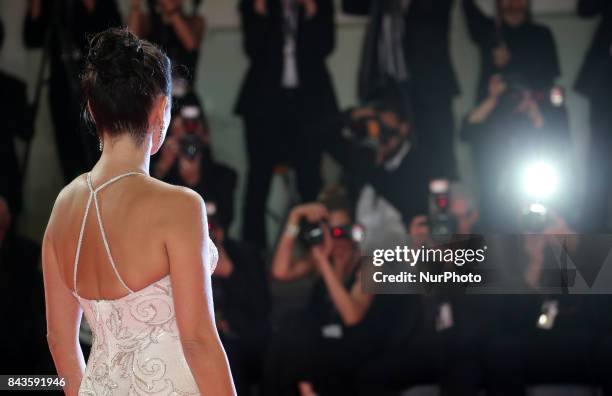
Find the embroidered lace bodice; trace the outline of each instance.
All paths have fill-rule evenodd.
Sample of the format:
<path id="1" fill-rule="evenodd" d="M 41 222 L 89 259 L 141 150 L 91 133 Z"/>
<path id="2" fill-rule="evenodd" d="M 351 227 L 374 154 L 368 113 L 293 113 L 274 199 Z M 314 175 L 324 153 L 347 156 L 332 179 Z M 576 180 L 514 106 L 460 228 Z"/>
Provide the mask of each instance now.
<path id="1" fill-rule="evenodd" d="M 116 177 L 93 189 L 90 174 L 86 174 L 90 193 L 81 227 L 75 258 L 73 282 L 74 290 L 73 295 L 78 299 L 93 335 L 92 347 L 78 395 L 198 395 L 199 391 L 184 356 L 175 319 L 175 311 L 172 296 L 172 287 L 169 274 L 138 291 L 131 290 L 122 279 L 118 271 L 109 246 L 100 214 L 97 193 L 106 186 L 124 177 L 140 173 L 130 172 Z M 111 300 L 90 300 L 79 296 L 76 287 L 77 271 L 86 220 L 93 201 L 100 232 L 109 261 L 119 281 L 129 293 L 123 297 Z M 209 252 L 211 271 L 214 271 L 218 258 L 218 253 L 214 244 L 209 240 Z"/>

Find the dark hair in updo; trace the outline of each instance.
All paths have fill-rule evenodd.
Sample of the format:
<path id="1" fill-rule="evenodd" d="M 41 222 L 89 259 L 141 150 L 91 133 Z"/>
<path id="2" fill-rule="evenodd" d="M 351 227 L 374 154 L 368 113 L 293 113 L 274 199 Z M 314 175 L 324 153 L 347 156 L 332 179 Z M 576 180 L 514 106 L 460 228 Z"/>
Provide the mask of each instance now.
<path id="1" fill-rule="evenodd" d="M 81 81 L 84 94 L 91 111 L 85 111 L 85 118 L 95 125 L 99 135 L 103 130 L 113 136 L 128 132 L 138 144 L 142 144 L 149 128 L 148 121 L 150 112 L 156 98 L 160 95 L 167 96 L 171 101 L 171 62 L 164 52 L 146 40 L 141 40 L 125 28 L 112 28 L 94 35 L 90 41 L 90 47 Z"/>

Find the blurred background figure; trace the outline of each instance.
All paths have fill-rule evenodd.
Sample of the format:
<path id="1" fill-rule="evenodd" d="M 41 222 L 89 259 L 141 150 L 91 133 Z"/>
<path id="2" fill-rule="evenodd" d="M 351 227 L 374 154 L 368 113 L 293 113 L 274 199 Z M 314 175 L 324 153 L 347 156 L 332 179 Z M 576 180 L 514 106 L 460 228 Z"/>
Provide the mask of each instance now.
<path id="1" fill-rule="evenodd" d="M 531 14 L 530 0 L 496 0 L 496 15 L 492 18 L 485 15 L 475 3 L 475 0 L 462 0 L 462 3 L 470 37 L 479 48 L 481 60 L 481 67 L 477 90 L 477 100 L 482 100 L 487 96 L 489 82 L 492 75 L 501 73 L 507 80 L 511 78 L 519 78 L 532 89 L 537 90 L 550 88 L 560 74 L 560 69 L 556 45 L 550 29 L 533 21 Z"/>
<path id="2" fill-rule="evenodd" d="M 190 187 L 208 201 L 216 202 L 216 216 L 227 228 L 232 224 L 234 213 L 234 196 L 237 180 L 237 173 L 229 167 L 216 161 L 211 150 L 209 125 L 199 101 L 194 94 L 186 94 L 179 102 L 178 106 L 173 109 L 173 116 L 166 141 L 159 155 L 154 157 L 152 169 L 153 176 L 172 184 Z"/>
<path id="3" fill-rule="evenodd" d="M 5 123 L 0 134 L 0 167 L 2 171 L 0 175 L 0 196 L 4 196 L 14 217 L 21 213 L 23 200 L 22 193 L 23 186 L 21 165 L 16 152 L 15 141 L 17 137 L 27 141 L 32 135 L 32 119 L 27 100 L 27 92 L 25 83 L 15 77 L 0 71 L 0 89 L 3 93 L 0 102 L 0 118 Z M 0 52 L 4 43 L 4 25 L 0 19 Z"/>
<path id="4" fill-rule="evenodd" d="M 98 157 L 98 142 L 93 133 L 88 134 L 80 117 L 82 110 L 82 95 L 78 78 L 83 64 L 88 36 L 110 27 L 122 25 L 121 18 L 115 0 L 76 0 L 69 2 L 62 0 L 30 0 L 25 20 L 23 33 L 26 46 L 30 48 L 43 48 L 43 59 L 48 59 L 50 64 L 49 85 L 48 94 L 59 161 L 66 184 L 94 164 Z"/>
<path id="5" fill-rule="evenodd" d="M 387 79 L 401 85 L 411 99 L 411 105 L 414 116 L 414 127 L 419 138 L 419 142 L 430 155 L 426 166 L 429 178 L 458 178 L 454 148 L 454 125 L 452 109 L 452 100 L 460 91 L 450 57 L 449 40 L 450 16 L 453 0 L 434 1 L 426 0 L 403 1 L 399 0 L 342 0 L 343 10 L 348 14 L 369 15 L 369 21 L 363 46 L 359 71 L 358 94 L 362 100 Z"/>
<path id="6" fill-rule="evenodd" d="M 531 183 L 536 185 L 536 190 L 542 187 L 544 182 L 550 183 L 552 178 L 561 174 L 566 181 L 570 181 L 571 157 L 565 150 L 570 143 L 569 127 L 563 102 L 555 102 L 555 92 L 562 92 L 557 86 L 546 90 L 535 90 L 525 80 L 509 77 L 504 74 L 494 74 L 489 79 L 488 94 L 464 119 L 461 135 L 463 139 L 471 144 L 479 181 L 483 226 L 488 230 L 506 231 L 519 230 L 514 213 L 523 203 L 524 197 L 521 183 L 516 181 L 523 177 L 536 178 Z M 547 203 L 539 200 L 555 199 L 557 204 L 561 202 L 569 206 L 572 198 L 569 189 L 566 196 L 557 191 L 554 197 L 543 196 L 549 191 L 542 191 L 542 196 L 536 196 L 537 203 Z M 524 175 L 525 169 L 533 163 L 539 164 L 545 161 L 545 169 L 536 169 L 537 175 Z M 551 175 L 546 172 L 549 166 L 554 168 Z"/>
<path id="7" fill-rule="evenodd" d="M 612 147 L 612 113 L 609 105 L 612 101 L 612 3 L 604 0 L 579 0 L 577 12 L 581 17 L 588 18 L 601 15 L 601 20 L 576 81 L 575 89 L 588 98 L 590 105 L 590 117 L 591 127 L 590 150 L 588 159 L 587 188 L 583 213 L 584 231 L 597 232 L 609 232 L 612 228 L 610 202 L 612 198 L 612 175 L 610 171 L 612 167 L 611 159 Z"/>
<path id="8" fill-rule="evenodd" d="M 243 0 L 238 4 L 241 17 L 243 47 L 250 63 L 239 96 L 235 111 L 242 117 L 247 145 L 248 171 L 245 204 L 243 210 L 243 238 L 263 249 L 266 245 L 266 231 L 265 224 L 266 206 L 273 171 L 280 163 L 289 163 L 295 170 L 299 195 L 303 201 L 313 201 L 321 188 L 321 168 L 322 144 L 317 136 L 320 120 L 337 113 L 337 104 L 331 79 L 325 61 L 335 48 L 335 28 L 333 0 Z"/>
<path id="9" fill-rule="evenodd" d="M 573 276 L 564 270 L 563 256 L 556 252 L 565 236 L 566 242 L 562 247 L 573 259 L 579 246 L 579 238 L 572 237 L 573 231 L 563 216 L 552 211 L 547 214 L 550 220 L 537 234 L 530 233 L 517 236 L 516 245 L 509 244 L 504 263 L 508 271 L 520 275 L 516 278 L 517 290 L 524 290 L 521 295 L 500 296 L 501 303 L 497 312 L 496 327 L 490 334 L 484 359 L 487 370 L 487 395 L 527 395 L 527 385 L 565 383 L 591 384 L 598 382 L 594 360 L 597 351 L 596 346 L 601 334 L 601 309 L 606 310 L 606 305 L 593 304 L 593 296 L 573 295 L 568 291 L 574 282 Z"/>
<path id="10" fill-rule="evenodd" d="M 360 395 L 396 395 L 403 390 L 427 383 L 436 383 L 440 385 L 441 395 L 468 396 L 477 395 L 484 382 L 484 370 L 481 355 L 481 345 L 493 328 L 495 300 L 490 296 L 482 296 L 433 290 L 425 295 L 413 295 L 393 296 L 395 308 L 389 312 L 396 312 L 398 325 L 390 336 L 392 340 L 383 353 L 368 361 L 360 367 L 356 377 Z M 468 237 L 478 232 L 478 223 L 479 214 L 473 194 L 462 184 L 455 182 L 449 186 L 449 213 L 452 218 L 453 232 L 458 238 L 452 238 L 444 248 L 456 249 L 475 248 L 480 242 L 478 237 Z M 424 246 L 443 246 L 434 242 L 431 225 L 434 219 L 421 215 L 413 218 L 408 227 L 404 244 L 413 248 Z M 436 265 L 428 262 L 427 266 Z"/>
<path id="11" fill-rule="evenodd" d="M 349 204 L 344 193 L 336 188 L 330 188 L 322 193 L 321 201 L 300 205 L 293 208 L 288 218 L 285 230 L 278 244 L 272 263 L 272 277 L 281 282 L 289 282 L 315 275 L 309 301 L 302 311 L 290 313 L 281 319 L 278 328 L 272 333 L 266 370 L 267 382 L 266 395 L 297 395 L 308 395 L 312 390 L 320 395 L 354 395 L 355 391 L 351 386 L 354 370 L 371 354 L 381 340 L 372 334 L 373 326 L 385 327 L 382 323 L 376 323 L 368 316 L 374 296 L 362 293 L 359 275 L 360 251 Z"/>
<path id="12" fill-rule="evenodd" d="M 350 108 L 328 121 L 336 124 L 328 129 L 337 132 L 323 138 L 326 149 L 342 166 L 342 174 L 349 191 L 351 200 L 356 202 L 355 214 L 357 222 L 365 226 L 368 231 L 361 247 L 365 253 L 377 248 L 391 247 L 405 240 L 405 232 L 413 217 L 427 213 L 427 199 L 429 174 L 426 165 L 427 153 L 418 142 L 414 126 L 414 117 L 411 111 L 410 100 L 405 91 L 398 85 L 390 82 L 380 86 L 367 97 L 360 105 Z"/>
<path id="13" fill-rule="evenodd" d="M 0 296 L 6 303 L 0 305 L 0 314 L 6 318 L 14 318 L 14 322 L 9 325 L 2 326 L 1 336 L 11 342 L 1 342 L 0 352 L 5 358 L 0 364 L 0 373 L 52 373 L 53 368 L 49 355 L 46 351 L 44 312 L 44 299 L 42 285 L 42 274 L 40 268 L 40 245 L 22 236 L 17 233 L 10 209 L 4 197 L 0 196 Z"/>
<path id="14" fill-rule="evenodd" d="M 131 6 L 128 21 L 128 28 L 138 36 L 148 40 L 160 46 L 167 53 L 173 64 L 173 85 L 182 89 L 193 86 L 195 80 L 200 48 L 204 37 L 205 27 L 205 19 L 197 13 L 201 0 L 191 0 L 191 12 L 186 12 L 185 0 L 146 0 L 146 12 L 143 11 L 142 0 L 131 0 Z"/>
<path id="15" fill-rule="evenodd" d="M 212 278 L 217 326 L 228 357 L 237 393 L 241 395 L 262 395 L 263 367 L 269 329 L 270 301 L 268 287 L 268 279 L 263 261 L 258 250 L 251 245 L 229 237 L 227 233 L 227 221 L 218 215 L 216 202 L 207 199 L 207 211 L 210 234 L 219 251 L 219 260 Z"/>

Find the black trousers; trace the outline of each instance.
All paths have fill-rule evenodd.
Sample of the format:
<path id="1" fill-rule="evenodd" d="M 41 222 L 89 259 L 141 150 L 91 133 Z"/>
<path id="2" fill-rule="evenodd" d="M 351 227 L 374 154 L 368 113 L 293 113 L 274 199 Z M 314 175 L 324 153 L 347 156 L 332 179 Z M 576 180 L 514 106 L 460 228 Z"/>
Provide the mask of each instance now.
<path id="1" fill-rule="evenodd" d="M 584 218 L 584 231 L 599 233 L 611 232 L 610 219 L 611 215 L 610 211 L 612 198 L 612 114 L 609 107 L 612 97 L 601 97 L 599 98 L 591 98 L 590 102 L 591 108 L 590 112 L 591 126 L 591 139 L 586 181 L 587 181 L 583 212 Z"/>
<path id="2" fill-rule="evenodd" d="M 264 395 L 269 396 L 299 396 L 297 384 L 301 381 L 306 381 L 312 384 L 317 394 L 321 396 L 356 396 L 355 381 L 354 376 L 357 372 L 357 368 L 370 358 L 376 351 L 378 343 L 374 340 L 365 341 L 354 333 L 345 332 L 342 338 L 326 338 L 322 336 L 321 326 L 315 318 L 307 312 L 299 312 L 284 318 L 279 327 L 272 335 L 266 355 L 266 362 L 264 367 L 265 385 Z"/>
<path id="3" fill-rule="evenodd" d="M 320 139 L 321 134 L 314 130 L 316 124 L 303 117 L 295 104 L 291 94 L 287 94 L 285 106 L 273 114 L 247 116 L 243 118 L 247 145 L 248 163 L 248 171 L 245 202 L 243 209 L 243 228 L 242 233 L 243 239 L 263 249 L 267 247 L 266 228 L 265 224 L 266 218 L 267 202 L 272 178 L 275 167 L 280 164 L 288 164 L 295 170 L 297 178 L 297 189 L 303 202 L 315 200 L 321 187 L 321 167 L 322 145 Z"/>
<path id="4" fill-rule="evenodd" d="M 442 395 L 465 396 L 473 396 L 477 395 L 483 380 L 482 376 L 481 361 L 478 356 L 479 346 L 473 340 L 469 341 L 452 330 L 438 333 L 432 330 L 431 332 L 420 331 L 394 347 L 390 347 L 385 353 L 361 367 L 359 372 L 357 386 L 360 395 L 366 396 L 373 395 L 395 395 L 408 388 L 424 384 L 440 384 Z"/>
<path id="5" fill-rule="evenodd" d="M 538 330 L 522 335 L 501 335 L 491 338 L 486 350 L 485 360 L 488 396 L 518 396 L 527 394 L 527 385 L 531 384 L 554 383 L 594 383 L 595 375 L 593 360 L 594 345 L 592 335 L 587 332 L 580 332 L 570 333 L 553 330 L 552 331 Z"/>
<path id="6" fill-rule="evenodd" d="M 262 366 L 264 353 L 266 346 L 265 340 L 247 340 L 240 338 L 228 338 L 222 336 L 222 341 L 227 355 L 236 389 L 238 395 L 243 395 L 248 396 L 262 393 L 255 393 L 255 389 L 259 390 L 262 382 L 263 374 Z"/>
<path id="7" fill-rule="evenodd" d="M 446 178 L 454 180 L 458 178 L 456 158 L 454 148 L 454 119 L 452 105 L 452 98 L 444 98 L 434 101 L 427 101 L 419 100 L 415 97 L 413 101 L 414 122 L 415 130 L 410 132 L 415 132 L 417 136 L 418 142 L 422 149 L 428 153 L 428 160 L 425 167 L 423 168 L 427 170 L 429 179 L 442 178 Z"/>

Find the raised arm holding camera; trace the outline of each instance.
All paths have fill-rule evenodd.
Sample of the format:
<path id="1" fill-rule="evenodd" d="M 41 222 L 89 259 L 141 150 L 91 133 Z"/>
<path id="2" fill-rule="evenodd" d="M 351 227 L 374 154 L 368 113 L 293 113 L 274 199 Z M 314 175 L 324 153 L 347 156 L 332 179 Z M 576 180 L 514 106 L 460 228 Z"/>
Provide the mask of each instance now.
<path id="1" fill-rule="evenodd" d="M 467 22 L 468 31 L 473 42 L 479 47 L 481 60 L 481 68 L 477 91 L 477 101 L 487 96 L 487 89 L 490 77 L 498 73 L 521 75 L 533 89 L 549 88 L 560 74 L 560 69 L 556 46 L 551 30 L 547 27 L 534 22 L 531 13 L 531 2 L 527 0 L 496 0 L 496 14 L 492 17 L 486 16 L 474 0 L 462 0 L 463 9 Z"/>
<path id="2" fill-rule="evenodd" d="M 289 216 L 285 232 L 279 242 L 272 264 L 272 276 L 279 281 L 297 280 L 313 273 L 316 277 L 309 302 L 304 312 L 297 316 L 285 318 L 272 338 L 268 372 L 274 379 L 269 381 L 268 395 L 284 394 L 291 389 L 311 387 L 320 395 L 336 395 L 351 394 L 350 380 L 353 370 L 363 359 L 363 354 L 369 353 L 370 346 L 362 346 L 369 321 L 364 321 L 374 296 L 362 293 L 358 270 L 361 258 L 359 244 L 361 229 L 353 224 L 345 197 L 332 196 L 324 200 L 325 203 L 309 203 L 295 207 Z M 294 248 L 298 241 L 305 252 L 294 259 Z"/>
<path id="3" fill-rule="evenodd" d="M 192 13 L 186 13 L 184 9 L 185 0 L 147 0 L 148 12 L 143 12 L 142 5 L 142 0 L 131 0 L 131 7 L 128 19 L 128 26 L 136 35 L 148 39 L 163 48 L 171 59 L 178 67 L 173 72 L 173 79 L 181 78 L 191 85 L 195 79 L 199 49 L 204 37 L 205 27 L 205 19 L 196 12 L 200 1 L 192 1 Z"/>
<path id="4" fill-rule="evenodd" d="M 384 85 L 361 105 L 347 110 L 330 121 L 337 124 L 333 129 L 339 132 L 326 138 L 326 147 L 330 154 L 341 164 L 352 199 L 357 203 L 356 215 L 358 222 L 366 226 L 369 231 L 363 245 L 364 251 L 369 251 L 380 242 L 389 243 L 402 240 L 414 216 L 426 215 L 429 177 L 427 170 L 427 158 L 432 153 L 421 145 L 414 130 L 410 102 L 405 93 L 396 85 Z"/>
<path id="5" fill-rule="evenodd" d="M 529 161 L 546 161 L 546 171 L 551 163 L 555 165 L 555 178 L 561 170 L 570 172 L 571 160 L 565 149 L 570 140 L 567 114 L 564 105 L 563 91 L 558 87 L 553 87 L 546 90 L 535 90 L 520 76 L 496 74 L 489 78 L 488 94 L 464 119 L 461 134 L 461 138 L 472 145 L 480 186 L 480 200 L 485 227 L 501 226 L 508 230 L 519 226 L 511 212 L 522 198 L 514 184 L 515 172 L 521 172 L 522 167 L 531 166 Z M 537 173 L 536 178 L 543 176 Z"/>
<path id="6" fill-rule="evenodd" d="M 450 57 L 449 34 L 451 26 L 451 10 L 453 6 L 453 0 L 342 0 L 342 6 L 345 13 L 357 15 L 368 15 L 369 19 L 360 60 L 358 83 L 358 92 L 360 99 L 364 99 L 383 81 L 389 79 L 411 96 L 414 113 L 414 125 L 419 135 L 421 145 L 432 153 L 424 170 L 430 178 L 457 178 L 457 173 L 453 134 L 455 128 L 452 110 L 453 99 L 460 91 L 459 86 Z"/>
<path id="7" fill-rule="evenodd" d="M 232 223 L 234 212 L 234 196 L 237 180 L 237 175 L 234 169 L 215 160 L 210 145 L 210 133 L 207 120 L 197 99 L 192 93 L 182 98 L 172 118 L 166 143 L 161 149 L 160 155 L 152 162 L 153 176 L 172 184 L 185 186 L 193 189 L 208 200 L 217 202 L 217 214 L 225 220 L 228 227 Z"/>

